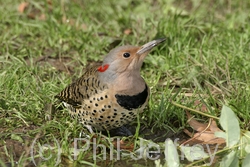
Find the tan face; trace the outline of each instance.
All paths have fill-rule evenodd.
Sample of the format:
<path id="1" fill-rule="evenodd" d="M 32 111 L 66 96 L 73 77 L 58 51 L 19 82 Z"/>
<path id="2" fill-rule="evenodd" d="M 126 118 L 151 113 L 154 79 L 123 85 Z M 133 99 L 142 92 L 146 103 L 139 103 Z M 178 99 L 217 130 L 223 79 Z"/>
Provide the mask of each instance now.
<path id="1" fill-rule="evenodd" d="M 137 54 L 137 51 L 141 48 L 139 47 L 128 47 L 130 48 L 126 48 L 119 50 L 116 54 L 114 58 L 114 61 L 110 64 L 110 68 L 111 66 L 115 66 L 118 73 L 119 72 L 123 72 L 129 70 L 137 70 L 139 71 L 141 66 L 144 59 L 141 58 L 142 55 Z"/>
<path id="2" fill-rule="evenodd" d="M 140 69 L 142 65 L 143 61 L 146 56 L 151 50 L 154 47 L 165 40 L 166 39 L 157 39 L 159 40 L 154 40 L 145 44 L 140 47 L 136 46 L 121 46 L 114 49 L 110 51 L 108 55 L 105 58 L 102 65 L 102 66 L 105 67 L 104 71 L 101 67 L 102 78 L 106 78 L 112 80 L 113 80 L 120 75 L 124 73 L 126 73 L 127 77 L 131 73 L 138 76 L 140 72 Z"/>

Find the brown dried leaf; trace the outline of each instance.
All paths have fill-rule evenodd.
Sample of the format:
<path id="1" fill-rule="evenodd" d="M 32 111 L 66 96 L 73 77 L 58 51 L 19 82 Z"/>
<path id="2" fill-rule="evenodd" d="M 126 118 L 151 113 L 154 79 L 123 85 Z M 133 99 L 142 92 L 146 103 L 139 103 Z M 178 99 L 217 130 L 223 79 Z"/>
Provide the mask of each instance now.
<path id="1" fill-rule="evenodd" d="M 134 145 L 131 141 L 125 142 L 127 141 L 120 140 L 119 145 L 118 147 L 117 143 L 118 144 L 117 140 L 115 140 L 112 142 L 115 148 L 117 148 L 131 151 L 134 149 Z"/>
<path id="2" fill-rule="evenodd" d="M 18 7 L 18 11 L 19 13 L 23 13 L 25 9 L 29 4 L 28 2 L 22 2 Z"/>
<path id="3" fill-rule="evenodd" d="M 205 123 L 201 123 L 195 120 L 187 110 L 186 112 L 187 116 L 189 120 L 188 121 L 188 122 L 193 129 L 197 131 L 198 132 L 193 134 L 186 129 L 184 130 L 184 134 L 185 133 L 191 137 L 191 138 L 183 143 L 184 144 L 190 143 L 190 142 L 194 143 L 194 142 L 198 143 L 209 144 L 221 144 L 225 143 L 225 139 L 217 137 L 216 137 L 214 133 L 223 130 L 219 129 L 215 121 L 211 119 L 209 124 Z"/>
<path id="4" fill-rule="evenodd" d="M 182 143 L 183 145 L 188 144 L 192 144 L 190 143 L 195 144 L 199 143 L 206 144 L 223 144 L 225 143 L 225 139 L 223 138 L 216 137 L 214 134 L 214 132 L 208 131 L 206 131 L 198 133 L 194 133 L 194 134 L 190 132 L 186 129 L 184 129 L 184 134 L 185 132 L 188 136 L 192 137 L 191 138 L 183 143 Z"/>
<path id="5" fill-rule="evenodd" d="M 207 112 L 208 110 L 205 104 L 204 104 L 198 100 L 197 99 L 194 103 L 194 104 L 197 108 L 198 109 L 203 112 Z"/>
<path id="6" fill-rule="evenodd" d="M 50 5 L 48 6 L 52 6 L 52 0 L 47 0 L 47 3 Z"/>
<path id="7" fill-rule="evenodd" d="M 41 14 L 39 17 L 39 20 L 46 20 L 46 15 L 45 14 Z"/>
<path id="8" fill-rule="evenodd" d="M 214 132 L 210 132 L 206 131 L 202 133 L 197 133 L 194 135 L 194 139 L 195 138 L 198 140 L 202 141 L 203 144 L 221 144 L 225 143 L 225 139 L 216 137 L 214 134 Z"/>
<path id="9" fill-rule="evenodd" d="M 208 125 L 209 124 L 203 123 L 201 123 L 195 120 L 187 110 L 186 112 L 188 120 L 188 124 L 195 130 L 199 132 L 200 132 L 206 129 Z"/>
<path id="10" fill-rule="evenodd" d="M 133 31 L 129 28 L 128 28 L 124 30 L 124 34 L 127 35 L 131 34 L 132 32 Z"/>
<path id="11" fill-rule="evenodd" d="M 27 2 L 22 2 L 18 7 L 18 12 L 20 13 L 24 13 L 26 8 L 29 8 L 28 12 L 26 14 L 28 18 L 33 19 L 46 20 L 46 14 L 48 13 L 44 13 L 40 8 L 38 8 L 34 5 L 30 4 Z M 51 0 L 47 0 L 49 12 L 50 11 L 52 10 L 52 4 Z M 44 5 L 41 5 L 42 8 L 45 8 Z"/>
<path id="12" fill-rule="evenodd" d="M 222 131 L 222 130 L 218 128 L 216 121 L 212 120 L 211 125 L 210 124 L 209 129 L 212 131 L 210 132 L 215 132 Z"/>

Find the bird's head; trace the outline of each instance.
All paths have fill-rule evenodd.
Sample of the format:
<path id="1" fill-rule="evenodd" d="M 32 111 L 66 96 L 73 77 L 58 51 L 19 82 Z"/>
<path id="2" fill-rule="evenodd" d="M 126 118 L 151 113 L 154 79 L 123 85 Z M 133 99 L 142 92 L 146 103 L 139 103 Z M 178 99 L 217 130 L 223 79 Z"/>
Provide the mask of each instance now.
<path id="1" fill-rule="evenodd" d="M 133 78 L 140 78 L 140 69 L 142 65 L 143 61 L 148 53 L 156 46 L 166 40 L 163 38 L 161 39 L 154 40 L 145 44 L 141 46 L 130 46 L 132 45 L 122 46 L 118 47 L 110 51 L 104 59 L 103 63 L 101 64 L 103 65 L 98 68 L 100 78 L 105 82 L 108 83 L 117 82 L 121 82 L 121 78 L 133 80 Z"/>

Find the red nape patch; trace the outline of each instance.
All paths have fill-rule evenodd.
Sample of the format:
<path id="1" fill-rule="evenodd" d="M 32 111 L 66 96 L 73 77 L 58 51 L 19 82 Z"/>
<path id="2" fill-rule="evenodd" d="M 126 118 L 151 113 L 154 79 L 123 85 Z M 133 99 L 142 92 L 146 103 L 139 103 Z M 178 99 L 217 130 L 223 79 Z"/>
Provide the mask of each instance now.
<path id="1" fill-rule="evenodd" d="M 105 64 L 105 65 L 98 67 L 97 71 L 98 70 L 100 72 L 104 72 L 108 69 L 109 65 L 110 64 Z"/>

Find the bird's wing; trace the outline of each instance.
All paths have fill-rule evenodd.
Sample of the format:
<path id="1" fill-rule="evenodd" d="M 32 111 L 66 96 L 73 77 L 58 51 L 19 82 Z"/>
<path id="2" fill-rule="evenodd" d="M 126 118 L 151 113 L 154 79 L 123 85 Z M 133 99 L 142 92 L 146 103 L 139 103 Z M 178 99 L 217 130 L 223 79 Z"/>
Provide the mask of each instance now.
<path id="1" fill-rule="evenodd" d="M 99 79 L 98 78 L 97 66 L 94 67 L 86 69 L 82 76 L 74 82 L 72 83 L 68 86 L 62 91 L 57 95 L 55 97 L 73 106 L 74 107 L 79 107 L 85 99 L 87 99 L 93 95 L 104 89 L 106 89 L 106 85 L 101 84 Z"/>

